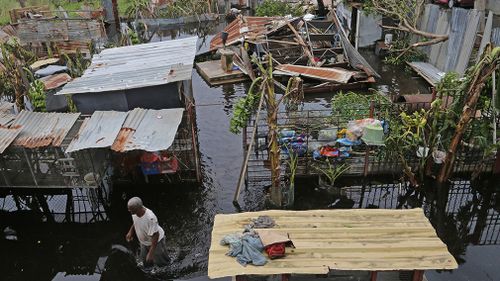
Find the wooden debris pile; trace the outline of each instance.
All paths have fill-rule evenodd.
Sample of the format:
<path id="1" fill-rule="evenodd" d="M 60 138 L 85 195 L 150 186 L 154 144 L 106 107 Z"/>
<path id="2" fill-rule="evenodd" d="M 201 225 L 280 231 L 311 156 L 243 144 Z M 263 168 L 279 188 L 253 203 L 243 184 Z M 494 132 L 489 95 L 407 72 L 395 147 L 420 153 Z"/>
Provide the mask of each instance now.
<path id="1" fill-rule="evenodd" d="M 271 17 L 258 17 L 240 16 L 226 27 L 224 31 L 216 35 L 210 43 L 210 50 L 214 52 L 221 49 L 231 49 L 235 54 L 234 63 L 237 67 L 233 71 L 241 71 L 248 75 L 254 67 L 250 62 L 250 57 L 255 56 L 261 61 L 265 61 L 268 56 L 272 57 L 276 66 L 273 74 L 285 83 L 291 77 L 301 77 L 304 81 L 304 93 L 316 93 L 347 89 L 363 88 L 374 82 L 378 75 L 349 42 L 335 14 L 331 13 L 326 20 L 307 20 L 303 18 Z M 203 77 L 210 82 L 210 73 L 203 73 Z M 220 84 L 221 75 L 218 75 L 218 83 Z M 230 71 L 225 71 L 232 77 Z M 228 82 L 233 80 L 228 78 Z"/>

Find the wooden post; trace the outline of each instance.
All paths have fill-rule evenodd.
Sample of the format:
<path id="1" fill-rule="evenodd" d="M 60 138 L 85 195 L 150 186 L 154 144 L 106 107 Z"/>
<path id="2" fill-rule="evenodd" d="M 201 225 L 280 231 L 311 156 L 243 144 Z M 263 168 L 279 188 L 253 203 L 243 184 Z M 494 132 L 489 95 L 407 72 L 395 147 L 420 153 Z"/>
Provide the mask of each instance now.
<path id="1" fill-rule="evenodd" d="M 367 177 L 368 173 L 369 163 L 369 152 L 370 150 L 368 145 L 367 145 L 365 154 L 364 165 L 364 173 L 363 171 L 364 177 Z M 373 118 L 374 116 L 374 101 L 372 100 L 371 99 L 370 104 L 369 118 Z"/>
<path id="2" fill-rule="evenodd" d="M 349 36 L 349 40 L 353 46 L 356 44 L 356 37 L 358 26 L 357 27 L 358 19 L 358 10 L 356 7 L 352 6 L 351 19 L 351 23 Z"/>
<path id="3" fill-rule="evenodd" d="M 238 275 L 235 277 L 235 281 L 247 281 L 247 276 L 243 275 Z"/>
<path id="4" fill-rule="evenodd" d="M 424 271 L 422 270 L 416 270 L 413 272 L 413 276 L 412 281 L 422 281 L 424 276 Z"/>
<path id="5" fill-rule="evenodd" d="M 314 54 L 312 54 L 307 45 L 303 40 L 299 33 L 296 30 L 291 24 L 288 20 L 287 23 L 287 24 L 289 28 L 294 34 L 296 38 L 297 43 L 299 43 L 302 47 L 304 52 L 309 59 L 312 66 L 317 66 L 317 64 L 314 58 Z"/>

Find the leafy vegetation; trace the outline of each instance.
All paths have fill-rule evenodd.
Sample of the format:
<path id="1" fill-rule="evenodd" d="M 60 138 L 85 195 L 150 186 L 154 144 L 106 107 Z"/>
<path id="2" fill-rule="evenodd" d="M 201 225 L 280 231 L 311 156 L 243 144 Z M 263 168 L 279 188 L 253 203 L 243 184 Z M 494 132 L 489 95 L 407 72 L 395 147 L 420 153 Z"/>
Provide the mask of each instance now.
<path id="1" fill-rule="evenodd" d="M 239 99 L 234 106 L 233 111 L 233 116 L 230 121 L 230 131 L 235 134 L 240 133 L 241 129 L 245 127 L 250 119 L 256 108 L 259 102 L 259 94 L 255 93 L 255 89 L 260 86 L 263 78 L 257 78 L 251 85 L 249 90 L 246 96 Z"/>
<path id="2" fill-rule="evenodd" d="M 300 16 L 304 14 L 300 3 L 298 4 L 292 4 L 284 1 L 276 0 L 265 0 L 256 8 L 255 15 L 258 16 L 284 16 L 289 15 L 296 16 Z"/>
<path id="3" fill-rule="evenodd" d="M 44 83 L 39 80 L 34 80 L 31 84 L 30 88 L 29 89 L 28 95 L 33 106 L 35 111 L 39 111 L 44 112 L 46 111 L 46 95 L 44 87 Z"/>
<path id="4" fill-rule="evenodd" d="M 24 49 L 17 40 L 12 39 L 7 42 L 0 45 L 2 56 L 2 63 L 5 71 L 0 80 L 0 89 L 4 90 L 1 94 L 5 99 L 14 101 L 18 107 L 22 109 L 24 107 L 23 96 L 27 94 L 30 84 L 31 73 L 28 66 L 36 60 L 34 54 Z"/>
<path id="5" fill-rule="evenodd" d="M 339 163 L 332 164 L 330 160 L 327 158 L 323 161 L 326 165 L 326 167 L 321 166 L 323 165 L 317 164 L 312 166 L 315 170 L 322 173 L 322 175 L 326 178 L 328 186 L 334 186 L 334 185 L 336 181 L 342 174 L 348 170 L 349 170 L 350 166 L 346 164 L 337 164 Z"/>
<path id="6" fill-rule="evenodd" d="M 342 92 L 337 93 L 331 100 L 332 114 L 332 118 L 337 118 L 343 121 L 347 121 L 356 119 L 359 117 L 364 117 L 369 115 L 371 101 L 372 101 L 379 106 L 382 105 L 390 104 L 390 101 L 387 96 L 379 92 L 376 92 L 372 94 L 362 94 L 350 91 L 346 93 Z"/>
<path id="7" fill-rule="evenodd" d="M 419 49 L 414 48 L 410 48 L 410 36 L 404 36 L 402 33 L 398 38 L 394 40 L 390 48 L 388 55 L 384 58 L 384 62 L 388 64 L 395 65 L 401 65 L 407 62 L 418 61 L 426 61 L 428 56 Z M 402 53 L 401 50 L 406 50 L 404 49 L 409 49 Z"/>
<path id="8" fill-rule="evenodd" d="M 77 50 L 76 54 L 74 56 L 70 57 L 69 55 L 65 54 L 62 55 L 68 68 L 68 69 L 70 76 L 74 78 L 82 76 L 84 72 L 88 67 L 91 63 L 90 60 L 86 59 L 80 51 L 81 50 Z"/>
<path id="9" fill-rule="evenodd" d="M 158 11 L 159 17 L 172 18 L 182 17 L 189 16 L 196 16 L 204 14 L 210 12 L 209 1 L 203 0 L 178 0 L 167 5 L 167 7 Z"/>

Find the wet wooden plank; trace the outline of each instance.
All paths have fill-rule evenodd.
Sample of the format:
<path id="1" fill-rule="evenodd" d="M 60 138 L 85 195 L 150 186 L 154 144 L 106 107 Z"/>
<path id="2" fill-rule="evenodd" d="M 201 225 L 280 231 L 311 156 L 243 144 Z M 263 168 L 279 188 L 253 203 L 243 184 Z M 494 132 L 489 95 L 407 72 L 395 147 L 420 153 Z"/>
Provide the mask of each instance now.
<path id="1" fill-rule="evenodd" d="M 212 61 L 208 61 L 204 62 L 196 63 L 196 68 L 201 76 L 212 86 L 226 84 L 230 84 L 249 80 L 249 77 L 240 70 L 234 70 L 230 72 L 225 72 L 222 68 L 220 60 L 214 60 Z"/>

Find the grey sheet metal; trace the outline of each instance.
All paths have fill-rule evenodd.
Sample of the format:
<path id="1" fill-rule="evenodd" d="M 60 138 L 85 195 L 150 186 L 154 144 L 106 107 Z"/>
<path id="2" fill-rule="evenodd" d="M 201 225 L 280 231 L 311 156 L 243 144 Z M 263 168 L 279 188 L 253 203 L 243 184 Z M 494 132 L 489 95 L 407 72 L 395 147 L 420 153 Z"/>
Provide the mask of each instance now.
<path id="1" fill-rule="evenodd" d="M 479 50 L 478 49 L 476 60 L 479 61 L 485 47 L 486 47 L 487 43 L 491 42 L 492 34 L 493 15 L 492 11 L 489 11 L 483 34 L 480 45 Z"/>
<path id="2" fill-rule="evenodd" d="M 333 13 L 333 19 L 337 27 L 340 31 L 339 33 L 342 40 L 342 44 L 344 51 L 345 55 L 346 55 L 350 65 L 354 68 L 365 71 L 369 76 L 374 76 L 378 78 L 382 78 L 370 65 L 358 51 L 354 47 L 350 42 L 347 37 L 346 33 L 341 24 L 336 13 Z"/>
<path id="3" fill-rule="evenodd" d="M 11 128 L 0 127 L 0 154 L 4 152 L 12 143 L 16 137 L 17 137 L 21 130 L 21 128 L 15 128 L 11 129 Z"/>
<path id="4" fill-rule="evenodd" d="M 137 108 L 129 112 L 126 120 L 121 129 L 119 134 L 111 148 L 115 151 L 120 152 L 125 152 L 135 150 L 142 150 L 152 152 L 166 150 L 171 146 L 174 140 L 183 115 L 184 109 L 180 108 L 157 110 L 148 110 Z"/>
<path id="5" fill-rule="evenodd" d="M 497 28 L 492 29 L 491 40 L 494 46 L 499 47 L 500 45 L 500 27 L 495 27 Z"/>
<path id="6" fill-rule="evenodd" d="M 435 86 L 442 78 L 445 74 L 444 72 L 436 68 L 436 67 L 429 63 L 421 62 L 412 62 L 408 64 L 420 75 L 432 85 Z"/>
<path id="7" fill-rule="evenodd" d="M 71 142 L 65 152 L 72 152 L 90 148 L 101 148 L 110 147 L 115 140 L 127 116 L 127 112 L 107 111 L 97 111 L 84 121 L 76 137 Z"/>
<path id="8" fill-rule="evenodd" d="M 463 40 L 465 35 L 465 31 L 467 27 L 469 10 L 464 9 L 460 8 L 453 8 L 452 11 L 451 24 L 451 28 L 448 43 L 448 53 L 447 60 L 443 71 L 455 71 L 457 63 Z"/>
<path id="9" fill-rule="evenodd" d="M 65 85 L 58 94 L 96 93 L 110 91 L 137 88 L 167 84 L 173 82 L 191 79 L 198 37 L 190 37 L 181 39 L 114 48 L 104 50 L 99 54 L 95 55 L 90 66 L 82 76 Z"/>
<path id="10" fill-rule="evenodd" d="M 483 13 L 477 10 L 473 9 L 469 11 L 468 18 L 468 23 L 466 27 L 464 37 L 461 48 L 459 50 L 459 54 L 456 65 L 455 70 L 461 77 L 464 74 L 469 62 L 476 39 L 477 33 L 478 32 L 480 19 L 484 18 L 483 17 Z"/>

